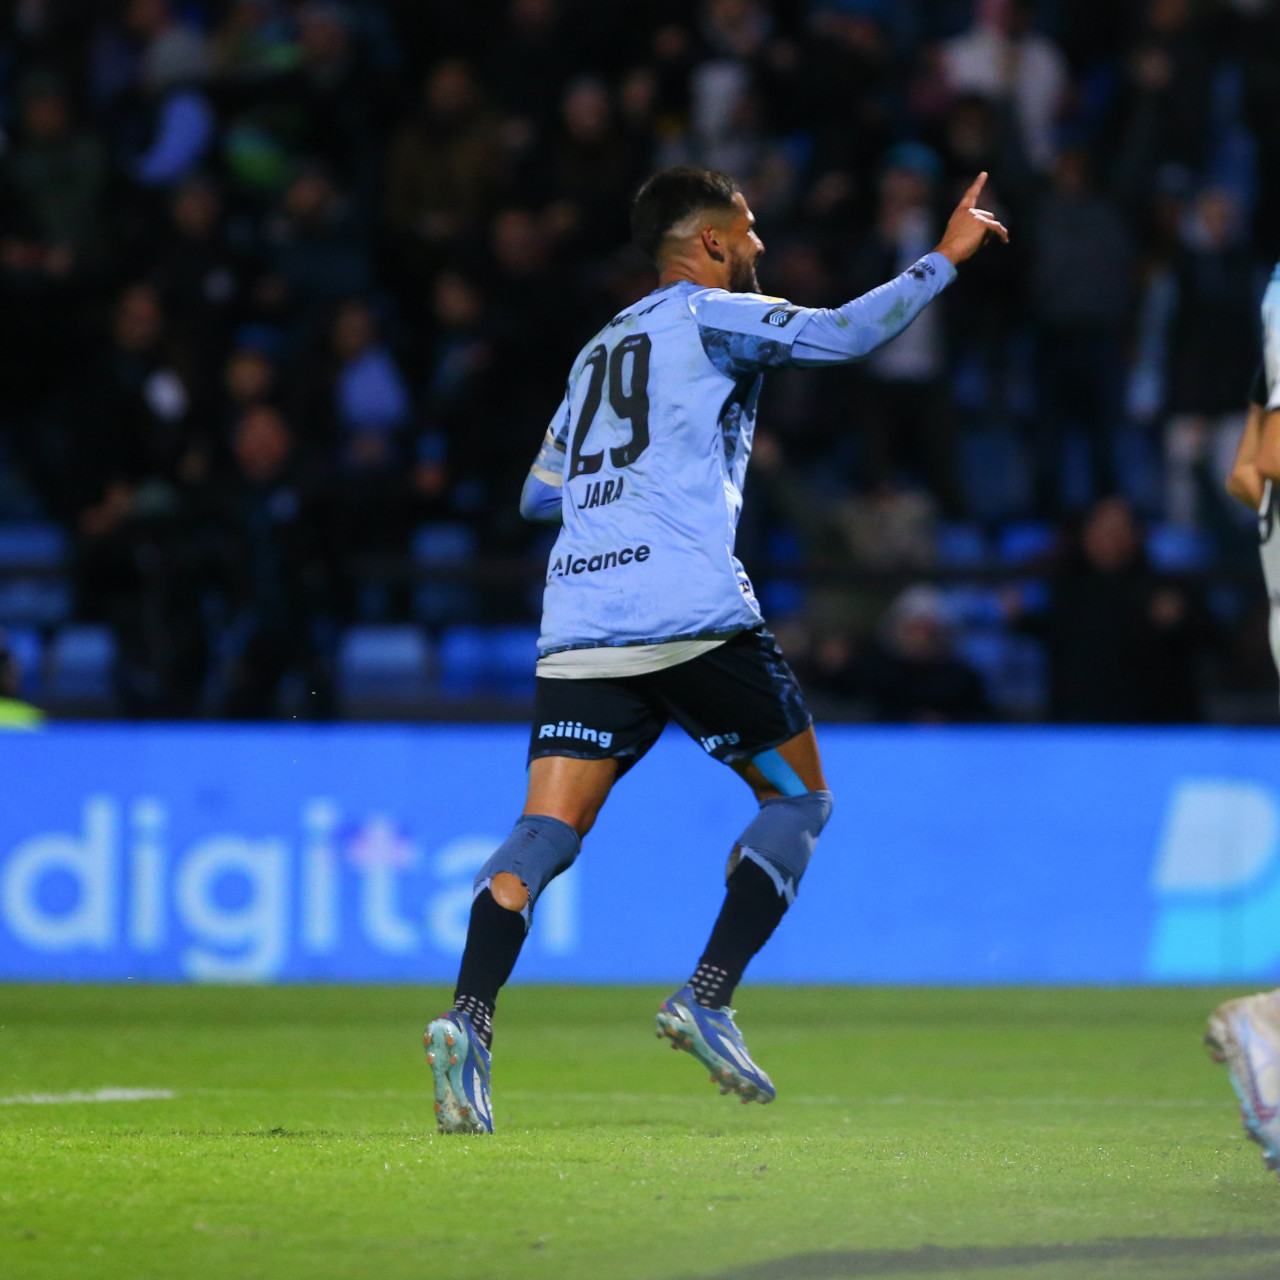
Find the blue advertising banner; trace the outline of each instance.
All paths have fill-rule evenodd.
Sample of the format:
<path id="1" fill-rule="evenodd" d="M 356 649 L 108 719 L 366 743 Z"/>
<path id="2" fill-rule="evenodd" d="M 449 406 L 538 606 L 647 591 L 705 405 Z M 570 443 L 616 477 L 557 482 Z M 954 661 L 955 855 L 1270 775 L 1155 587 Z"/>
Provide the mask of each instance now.
<path id="1" fill-rule="evenodd" d="M 522 799 L 526 731 L 513 727 L 280 727 L 60 726 L 41 733 L 0 735 L 0 980 L 451 981 L 463 942 L 474 874 L 508 831 Z M 750 972 L 753 980 L 897 983 L 1101 983 L 1264 980 L 1280 978 L 1280 735 L 1267 730 L 1123 731 L 1008 729 L 928 730 L 828 727 L 820 735 L 836 808 L 792 912 Z M 743 784 L 682 735 L 669 734 L 618 787 L 575 867 L 543 895 L 517 977 L 529 981 L 677 981 L 691 970 L 719 906 L 726 855 L 755 808 Z"/>

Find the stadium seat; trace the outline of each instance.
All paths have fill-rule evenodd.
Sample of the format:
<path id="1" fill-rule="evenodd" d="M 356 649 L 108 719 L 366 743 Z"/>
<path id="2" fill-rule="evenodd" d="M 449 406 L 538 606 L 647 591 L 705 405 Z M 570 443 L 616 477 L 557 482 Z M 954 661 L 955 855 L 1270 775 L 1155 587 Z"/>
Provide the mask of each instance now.
<path id="1" fill-rule="evenodd" d="M 108 702 L 112 697 L 113 673 L 116 657 L 116 639 L 108 627 L 97 625 L 73 625 L 62 628 L 53 640 L 48 663 L 49 676 L 47 688 L 50 699 L 55 702 Z"/>
<path id="2" fill-rule="evenodd" d="M 967 522 L 944 522 L 938 526 L 936 537 L 940 566 L 952 569 L 970 569 L 981 568 L 986 564 L 988 553 L 985 536 L 979 525 Z"/>
<path id="3" fill-rule="evenodd" d="M 999 627 L 1006 617 L 999 590 L 993 588 L 970 586 L 953 586 L 943 590 L 942 594 L 949 616 L 954 623 L 962 627 L 988 626 Z"/>
<path id="4" fill-rule="evenodd" d="M 64 531 L 58 525 L 42 522 L 0 524 L 0 567 L 36 568 L 46 570 L 63 568 L 67 560 L 67 540 Z"/>
<path id="5" fill-rule="evenodd" d="M 757 584 L 761 605 L 767 617 L 777 619 L 793 616 L 801 612 L 805 604 L 805 592 L 802 580 L 785 576 L 763 577 Z M 779 528 L 770 532 L 767 543 L 769 565 L 780 574 L 804 563 L 804 553 L 800 540 L 793 529 Z"/>
<path id="6" fill-rule="evenodd" d="M 1047 701 L 1047 666 L 1043 649 L 1039 643 L 1030 637 L 1009 633 L 995 628 L 983 627 L 970 631 L 959 638 L 956 647 L 959 656 L 977 670 L 983 678 L 991 704 L 998 714 L 1017 719 L 1031 719 L 1043 715 Z"/>
<path id="7" fill-rule="evenodd" d="M 71 616 L 73 601 L 72 592 L 69 583 L 57 578 L 32 578 L 22 577 L 6 579 L 0 576 L 0 625 L 40 627 L 57 625 Z"/>
<path id="8" fill-rule="evenodd" d="M 438 656 L 439 683 L 443 692 L 457 696 L 533 696 L 538 627 L 520 624 L 492 627 L 460 626 L 448 628 L 441 637 Z"/>
<path id="9" fill-rule="evenodd" d="M 18 696 L 33 701 L 40 697 L 43 674 L 42 668 L 43 646 L 40 634 L 36 629 L 29 627 L 12 627 L 0 631 L 0 644 L 8 649 L 16 662 L 19 674 Z"/>
<path id="10" fill-rule="evenodd" d="M 502 688 L 510 692 L 521 691 L 533 695 L 539 628 L 534 625 L 522 625 L 495 626 L 489 633 L 490 676 Z"/>
<path id="11" fill-rule="evenodd" d="M 445 567 L 465 564 L 475 557 L 477 535 L 472 527 L 461 522 L 446 521 L 425 525 L 416 531 L 411 544 L 411 555 L 415 564 L 421 566 Z M 467 582 L 451 577 L 418 582 L 413 592 L 413 614 L 422 623 L 434 627 L 461 621 L 475 613 L 475 591 Z"/>
<path id="12" fill-rule="evenodd" d="M 337 662 L 339 691 L 345 699 L 409 703 L 420 700 L 429 690 L 429 646 L 421 630 L 415 625 L 357 625 L 348 629 L 340 642 Z"/>
<path id="13" fill-rule="evenodd" d="M 1203 533 L 1174 524 L 1157 524 L 1150 527 L 1146 536 L 1146 549 L 1151 566 L 1159 571 L 1168 573 L 1191 572 L 1207 567 L 1212 559 L 1212 547 Z"/>
<path id="14" fill-rule="evenodd" d="M 997 544 L 998 558 L 1003 565 L 1020 565 L 1043 559 L 1052 554 L 1056 541 L 1056 534 L 1050 525 L 1036 521 L 1017 521 L 1007 525 L 1001 530 Z"/>

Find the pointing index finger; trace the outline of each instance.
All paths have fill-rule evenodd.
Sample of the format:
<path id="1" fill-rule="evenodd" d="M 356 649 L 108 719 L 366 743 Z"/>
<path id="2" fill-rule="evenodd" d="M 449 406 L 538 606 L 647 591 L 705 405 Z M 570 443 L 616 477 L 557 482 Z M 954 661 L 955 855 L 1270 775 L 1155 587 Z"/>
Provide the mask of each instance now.
<path id="1" fill-rule="evenodd" d="M 982 171 L 967 190 L 961 202 L 962 207 L 970 209 L 975 207 L 988 176 L 988 172 Z"/>

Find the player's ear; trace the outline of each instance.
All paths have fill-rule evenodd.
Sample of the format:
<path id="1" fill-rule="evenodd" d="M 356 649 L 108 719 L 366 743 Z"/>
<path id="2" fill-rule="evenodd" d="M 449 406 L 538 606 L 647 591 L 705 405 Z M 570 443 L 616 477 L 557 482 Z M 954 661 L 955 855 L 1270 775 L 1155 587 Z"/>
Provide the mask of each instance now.
<path id="1" fill-rule="evenodd" d="M 726 259 L 726 253 L 719 230 L 714 224 L 706 224 L 700 234 L 701 243 L 706 253 L 714 261 L 723 263 Z"/>

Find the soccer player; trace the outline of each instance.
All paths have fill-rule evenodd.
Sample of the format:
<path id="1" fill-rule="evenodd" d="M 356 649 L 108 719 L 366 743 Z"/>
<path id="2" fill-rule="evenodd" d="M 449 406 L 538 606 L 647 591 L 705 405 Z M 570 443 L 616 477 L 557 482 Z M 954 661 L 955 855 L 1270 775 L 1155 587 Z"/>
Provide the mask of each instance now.
<path id="1" fill-rule="evenodd" d="M 1263 299 L 1264 361 L 1254 381 L 1245 429 L 1227 485 L 1229 493 L 1258 513 L 1261 563 L 1270 603 L 1269 632 L 1273 658 L 1280 670 L 1280 516 L 1280 265 L 1276 267 Z M 1280 1171 L 1280 989 L 1223 1003 L 1211 1014 L 1205 1042 L 1215 1061 L 1226 1064 L 1231 1082 L 1240 1101 L 1243 1126 L 1248 1137 L 1262 1148 L 1266 1167 Z"/>
<path id="2" fill-rule="evenodd" d="M 490 1052 L 495 1001 L 517 961 L 539 893 L 571 864 L 615 782 L 642 758 L 671 719 L 744 779 L 761 806 L 728 858 L 726 896 L 703 955 L 687 984 L 662 1003 L 656 1032 L 700 1060 L 722 1092 L 769 1103 L 776 1090 L 749 1054 L 728 1006 L 735 986 L 790 906 L 831 807 L 811 720 L 798 684 L 769 632 L 733 544 L 764 371 L 838 364 L 862 358 L 902 332 L 989 238 L 1008 239 L 1004 226 L 976 205 L 987 175 L 979 175 L 956 208 L 936 249 L 892 281 L 834 310 L 806 309 L 759 293 L 755 264 L 764 249 L 746 200 L 731 176 L 695 167 L 658 172 L 640 188 L 632 209 L 632 234 L 659 272 L 659 287 L 612 319 L 581 351 L 524 487 L 520 507 L 526 518 L 562 523 L 546 577 L 526 803 L 513 831 L 479 873 L 452 1011 L 430 1022 L 425 1038 L 440 1132 L 491 1133 Z"/>

